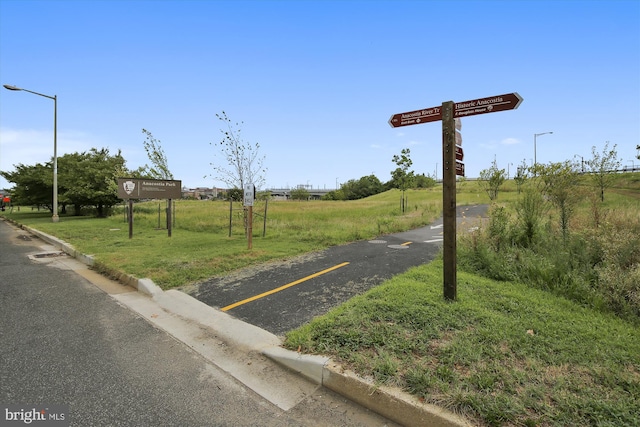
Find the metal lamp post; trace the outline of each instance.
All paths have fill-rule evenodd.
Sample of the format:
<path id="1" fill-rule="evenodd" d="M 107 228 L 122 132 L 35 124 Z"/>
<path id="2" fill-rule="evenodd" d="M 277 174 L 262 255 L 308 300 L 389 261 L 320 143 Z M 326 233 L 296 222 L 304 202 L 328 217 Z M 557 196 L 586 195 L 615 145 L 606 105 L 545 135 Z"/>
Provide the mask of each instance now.
<path id="1" fill-rule="evenodd" d="M 543 132 L 545 133 L 540 133 L 534 134 L 534 171 L 537 164 L 537 146 L 536 148 L 537 142 L 537 137 L 542 135 L 549 134 L 553 134 L 553 132 Z"/>
<path id="2" fill-rule="evenodd" d="M 54 101 L 54 143 L 53 166 L 53 211 L 52 222 L 59 222 L 58 209 L 58 196 L 57 173 L 57 95 L 51 96 L 14 86 L 5 84 L 4 88 L 14 91 L 23 91 L 27 92 L 51 99 Z"/>

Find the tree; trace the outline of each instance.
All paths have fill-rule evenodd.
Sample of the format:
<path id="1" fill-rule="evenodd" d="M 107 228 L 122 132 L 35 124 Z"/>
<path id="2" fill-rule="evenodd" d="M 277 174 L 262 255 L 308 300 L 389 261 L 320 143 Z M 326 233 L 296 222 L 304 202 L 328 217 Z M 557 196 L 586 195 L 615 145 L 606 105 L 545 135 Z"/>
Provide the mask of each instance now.
<path id="1" fill-rule="evenodd" d="M 173 180 L 174 178 L 168 167 L 168 160 L 161 146 L 160 141 L 154 138 L 151 132 L 143 128 L 142 132 L 147 136 L 143 144 L 148 157 L 152 164 L 151 166 L 145 165 L 142 172 L 147 175 L 150 179 L 169 180 Z"/>
<path id="2" fill-rule="evenodd" d="M 423 173 L 415 176 L 415 180 L 414 182 L 415 188 L 430 188 L 435 187 L 436 183 L 436 179 L 430 176 L 428 176 Z"/>
<path id="3" fill-rule="evenodd" d="M 95 208 L 98 217 L 105 217 L 111 207 L 118 203 L 119 199 L 117 193 L 117 178 L 122 176 L 125 166 L 125 161 L 120 151 L 115 155 L 110 155 L 109 150 L 105 148 L 99 149 L 93 148 L 87 152 L 67 154 L 59 158 L 59 186 L 60 198 L 64 203 L 73 204 L 75 208 L 75 214 L 79 215 L 82 207 L 90 206 Z"/>
<path id="4" fill-rule="evenodd" d="M 31 166 L 21 164 L 15 165 L 15 171 L 11 172 L 0 172 L 0 173 L 7 181 L 16 184 L 12 190 L 12 200 L 13 204 L 26 205 L 46 206 L 51 211 L 53 211 L 53 181 L 52 162 L 44 164 L 38 164 Z"/>
<path id="5" fill-rule="evenodd" d="M 520 194 L 522 186 L 525 182 L 527 179 L 529 175 L 525 160 L 523 160 L 522 164 L 517 168 L 517 172 L 514 178 L 514 180 L 516 183 L 518 194 Z"/>
<path id="6" fill-rule="evenodd" d="M 402 193 L 401 211 L 405 213 L 405 207 L 406 203 L 405 196 L 405 191 L 411 187 L 414 181 L 415 176 L 413 171 L 409 171 L 409 169 L 412 165 L 412 161 L 410 157 L 410 149 L 406 148 L 401 150 L 400 156 L 396 155 L 393 156 L 392 161 L 399 167 L 391 172 L 392 178 L 392 187 L 400 189 Z"/>
<path id="7" fill-rule="evenodd" d="M 341 189 L 331 191 L 325 194 L 321 199 L 324 200 L 329 200 L 333 201 L 340 200 L 346 200 L 344 193 Z"/>
<path id="8" fill-rule="evenodd" d="M 260 157 L 259 153 L 260 145 L 257 143 L 251 144 L 243 140 L 241 136 L 241 128 L 242 122 L 233 124 L 224 111 L 220 114 L 215 115 L 222 122 L 224 127 L 221 131 L 223 138 L 219 143 L 215 144 L 220 150 L 220 154 L 224 159 L 221 165 L 211 163 L 216 174 L 216 178 L 228 185 L 231 188 L 244 188 L 244 184 L 252 183 L 258 188 L 265 184 L 265 179 L 264 175 L 266 172 L 264 165 L 265 156 Z"/>
<path id="9" fill-rule="evenodd" d="M 292 189 L 290 193 L 292 201 L 293 200 L 309 200 L 310 196 L 310 192 L 304 188 L 295 188 L 297 189 Z"/>
<path id="10" fill-rule="evenodd" d="M 581 197 L 579 191 L 577 191 L 578 175 L 575 165 L 568 161 L 558 163 L 551 163 L 547 165 L 538 164 L 536 170 L 538 178 L 542 192 L 558 210 L 560 215 L 560 224 L 565 239 L 568 231 L 568 225 L 575 206 L 579 201 Z"/>
<path id="11" fill-rule="evenodd" d="M 377 177 L 374 174 L 362 177 L 358 180 L 352 179 L 341 185 L 340 191 L 346 200 L 357 200 L 377 194 L 383 191 L 383 185 Z"/>
<path id="12" fill-rule="evenodd" d="M 480 179 L 479 184 L 487 193 L 491 201 L 497 199 L 500 186 L 504 183 L 506 175 L 505 169 L 498 169 L 496 161 L 494 160 L 491 167 L 487 169 L 480 171 Z"/>
<path id="13" fill-rule="evenodd" d="M 600 198 L 603 203 L 604 199 L 604 191 L 613 184 L 614 174 L 620 167 L 621 162 L 617 158 L 617 153 L 615 143 L 611 150 L 608 149 L 609 142 L 607 141 L 603 150 L 602 153 L 598 153 L 595 146 L 592 147 L 592 159 L 587 162 L 587 164 L 590 174 L 589 175 L 596 185 L 600 193 Z"/>
<path id="14" fill-rule="evenodd" d="M 90 206 L 95 207 L 98 216 L 102 217 L 106 215 L 108 209 L 118 202 L 117 191 L 117 177 L 125 175 L 125 161 L 119 152 L 114 156 L 110 155 L 108 149 L 99 149 L 92 148 L 89 152 L 66 154 L 58 158 L 58 189 L 59 201 L 62 207 L 62 213 L 66 212 L 66 205 L 74 205 L 76 215 L 80 214 L 82 207 Z M 52 196 L 53 188 L 51 162 L 45 165 L 39 164 L 32 166 L 18 165 L 15 172 L 2 172 L 3 177 L 16 185 L 13 191 L 13 199 L 16 204 L 31 205 L 46 205 L 52 210 Z"/>

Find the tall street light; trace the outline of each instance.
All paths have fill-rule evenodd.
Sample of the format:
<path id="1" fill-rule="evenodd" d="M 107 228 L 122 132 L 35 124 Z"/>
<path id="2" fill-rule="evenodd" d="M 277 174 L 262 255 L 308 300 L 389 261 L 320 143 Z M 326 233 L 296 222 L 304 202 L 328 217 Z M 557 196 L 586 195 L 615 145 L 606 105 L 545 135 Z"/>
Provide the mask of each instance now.
<path id="1" fill-rule="evenodd" d="M 535 168 L 537 164 L 537 150 L 536 146 L 537 141 L 537 137 L 542 135 L 549 134 L 553 134 L 553 132 L 543 132 L 545 133 L 540 133 L 534 134 L 534 174 L 535 172 Z"/>
<path id="2" fill-rule="evenodd" d="M 14 86 L 5 84 L 4 88 L 14 91 L 24 91 L 54 100 L 54 142 L 53 165 L 53 211 L 52 222 L 59 222 L 58 209 L 58 196 L 57 173 L 57 95 L 51 96 Z"/>

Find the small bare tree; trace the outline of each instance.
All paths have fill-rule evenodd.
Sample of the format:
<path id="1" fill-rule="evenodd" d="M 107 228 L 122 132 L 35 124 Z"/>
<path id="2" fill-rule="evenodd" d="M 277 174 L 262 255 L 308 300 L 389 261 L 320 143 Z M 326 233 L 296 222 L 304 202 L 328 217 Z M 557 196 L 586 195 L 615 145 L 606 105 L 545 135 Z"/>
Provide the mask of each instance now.
<path id="1" fill-rule="evenodd" d="M 259 155 L 260 146 L 258 143 L 252 144 L 243 140 L 241 136 L 241 128 L 242 122 L 233 124 L 224 111 L 215 115 L 223 124 L 221 131 L 223 138 L 219 143 L 210 143 L 220 149 L 220 153 L 224 160 L 219 164 L 211 163 L 215 174 L 214 178 L 218 179 L 226 184 L 231 188 L 236 188 L 243 189 L 245 184 L 252 184 L 259 188 L 266 182 L 265 177 L 266 169 L 264 166 L 265 157 Z"/>
<path id="2" fill-rule="evenodd" d="M 160 141 L 154 138 L 151 132 L 143 128 L 142 133 L 146 134 L 146 139 L 143 143 L 145 150 L 152 165 L 146 165 L 141 169 L 141 173 L 150 176 L 148 178 L 164 180 L 173 180 L 174 178 L 168 167 L 168 160 L 161 146 Z"/>
<path id="3" fill-rule="evenodd" d="M 616 171 L 620 168 L 621 163 L 617 157 L 616 145 L 614 144 L 613 148 L 609 151 L 609 142 L 607 141 L 601 154 L 597 152 L 595 146 L 592 147 L 592 159 L 587 162 L 589 169 L 591 178 L 599 189 L 600 195 L 600 199 L 603 203 L 605 189 L 611 186 L 614 180 Z"/>

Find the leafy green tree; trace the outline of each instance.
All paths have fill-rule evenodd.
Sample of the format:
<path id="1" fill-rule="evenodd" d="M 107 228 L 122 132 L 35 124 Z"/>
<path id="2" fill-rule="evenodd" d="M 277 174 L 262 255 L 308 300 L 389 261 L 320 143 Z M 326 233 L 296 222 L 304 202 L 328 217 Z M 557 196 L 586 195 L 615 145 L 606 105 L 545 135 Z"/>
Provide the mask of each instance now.
<path id="1" fill-rule="evenodd" d="M 620 167 L 621 162 L 618 160 L 617 156 L 616 145 L 614 144 L 613 148 L 609 151 L 609 142 L 607 141 L 603 150 L 602 153 L 598 153 L 595 146 L 592 147 L 592 159 L 587 162 L 590 174 L 589 175 L 599 190 L 600 194 L 600 198 L 603 203 L 604 199 L 604 195 L 605 189 L 609 187 L 613 184 L 615 177 L 615 173 Z"/>
<path id="2" fill-rule="evenodd" d="M 414 172 L 409 170 L 413 163 L 410 157 L 410 149 L 406 148 L 401 150 L 401 155 L 393 155 L 392 161 L 398 166 L 395 170 L 391 172 L 392 178 L 393 188 L 397 188 L 404 191 L 412 187 L 415 177 Z"/>
<path id="3" fill-rule="evenodd" d="M 115 205 L 119 200 L 117 196 L 117 177 L 125 175 L 125 161 L 119 152 L 114 156 L 110 155 L 108 149 L 99 150 L 92 148 L 89 152 L 66 154 L 58 158 L 58 190 L 59 202 L 62 208 L 62 213 L 66 213 L 66 206 L 72 204 L 75 208 L 74 213 L 80 216 L 81 209 L 88 206 L 95 207 L 98 217 L 106 216 L 108 209 Z M 16 204 L 31 205 L 43 205 L 52 210 L 53 179 L 51 161 L 45 165 L 39 164 L 32 166 L 18 165 L 15 172 L 2 172 L 3 177 L 16 185 L 13 191 L 13 199 Z"/>
<path id="4" fill-rule="evenodd" d="M 548 206 L 539 190 L 533 186 L 526 186 L 523 193 L 515 203 L 515 209 L 517 214 L 518 222 L 522 231 L 522 244 L 526 247 L 530 247 L 533 243 L 545 214 L 548 210 Z"/>
<path id="5" fill-rule="evenodd" d="M 142 132 L 147 136 L 143 144 L 148 157 L 152 164 L 151 166 L 145 165 L 143 169 L 145 175 L 150 179 L 169 180 L 173 180 L 174 176 L 170 171 L 167 158 L 161 146 L 160 141 L 154 138 L 151 132 L 143 128 Z"/>
<path id="6" fill-rule="evenodd" d="M 497 199 L 498 195 L 499 189 L 503 184 L 505 180 L 506 176 L 506 171 L 503 169 L 498 169 L 496 161 L 494 160 L 491 167 L 487 169 L 480 171 L 480 177 L 479 184 L 487 193 L 491 201 Z"/>
<path id="7" fill-rule="evenodd" d="M 11 172 L 0 172 L 4 179 L 15 184 L 12 190 L 12 203 L 20 205 L 26 205 L 45 206 L 51 211 L 53 211 L 53 178 L 52 161 L 45 164 L 38 164 L 31 166 L 21 164 L 15 165 L 15 171 Z"/>
<path id="8" fill-rule="evenodd" d="M 258 143 L 252 144 L 243 140 L 241 134 L 241 128 L 242 122 L 233 124 L 224 111 L 220 114 L 215 115 L 222 122 L 224 127 L 221 131 L 223 138 L 219 143 L 214 145 L 220 149 L 220 154 L 223 159 L 220 164 L 211 164 L 216 175 L 215 177 L 226 184 L 231 188 L 244 188 L 244 184 L 252 183 L 256 188 L 260 188 L 265 182 L 266 169 L 264 166 L 265 157 L 259 154 L 260 145 Z"/>
<path id="9" fill-rule="evenodd" d="M 524 159 L 522 163 L 522 164 L 517 167 L 517 172 L 514 178 L 514 180 L 516 183 L 518 194 L 520 194 L 523 185 L 529 176 L 529 172 Z"/>
<path id="10" fill-rule="evenodd" d="M 416 175 L 415 178 L 414 184 L 415 188 L 431 188 L 435 187 L 436 183 L 437 183 L 435 179 L 433 177 L 429 176 L 428 176 L 423 173 L 423 174 Z"/>
<path id="11" fill-rule="evenodd" d="M 357 180 L 350 180 L 342 184 L 340 189 L 346 200 L 357 200 L 377 194 L 383 191 L 383 185 L 376 176 L 372 174 L 372 175 L 362 177 Z"/>
<path id="12" fill-rule="evenodd" d="M 412 165 L 412 161 L 410 157 L 410 149 L 406 148 L 401 150 L 401 154 L 393 156 L 392 161 L 398 166 L 395 170 L 391 172 L 392 178 L 391 184 L 393 188 L 399 188 L 402 192 L 401 211 L 405 212 L 406 201 L 405 194 L 406 190 L 410 188 L 413 185 L 415 177 L 414 171 L 410 171 L 409 169 Z"/>
<path id="13" fill-rule="evenodd" d="M 322 196 L 322 200 L 346 200 L 346 198 L 344 192 L 340 189 L 332 191 L 331 191 Z"/>
<path id="14" fill-rule="evenodd" d="M 536 169 L 539 186 L 543 193 L 559 211 L 560 219 L 560 225 L 563 233 L 563 237 L 567 237 L 569 221 L 576 205 L 580 200 L 581 197 L 578 185 L 578 172 L 574 164 L 568 160 L 564 162 L 552 163 L 546 165 L 538 164 Z"/>
<path id="15" fill-rule="evenodd" d="M 304 188 L 297 188 L 291 190 L 290 195 L 292 200 L 309 200 L 310 196 L 310 192 Z"/>
<path id="16" fill-rule="evenodd" d="M 73 204 L 75 208 L 75 214 L 79 216 L 81 208 L 90 206 L 95 208 L 98 217 L 105 217 L 111 207 L 118 203 L 119 199 L 117 195 L 117 179 L 125 168 L 125 161 L 120 151 L 115 155 L 110 155 L 108 149 L 104 148 L 100 149 L 93 148 L 87 152 L 68 154 L 59 158 L 59 184 L 60 198 L 66 203 Z"/>
<path id="17" fill-rule="evenodd" d="M 238 202 L 243 201 L 244 190 L 240 188 L 230 188 L 226 193 L 227 200 L 235 201 Z"/>

